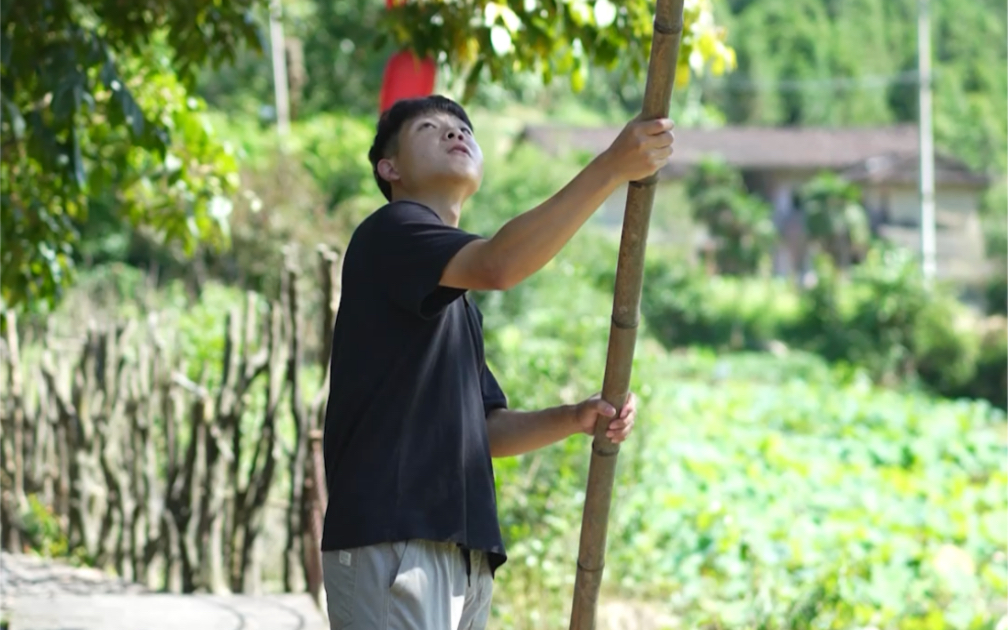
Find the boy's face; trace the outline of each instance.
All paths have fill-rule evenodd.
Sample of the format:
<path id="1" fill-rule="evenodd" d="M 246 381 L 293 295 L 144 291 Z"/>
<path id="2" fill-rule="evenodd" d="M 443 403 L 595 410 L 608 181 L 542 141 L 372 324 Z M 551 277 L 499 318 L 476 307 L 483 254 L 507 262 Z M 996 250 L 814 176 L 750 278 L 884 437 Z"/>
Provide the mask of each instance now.
<path id="1" fill-rule="evenodd" d="M 431 112 L 416 117 L 404 124 L 398 135 L 398 146 L 395 155 L 378 163 L 379 174 L 389 181 L 411 191 L 440 190 L 453 189 L 464 198 L 471 196 L 479 188 L 483 174 L 483 154 L 471 130 L 463 121 L 445 112 Z"/>

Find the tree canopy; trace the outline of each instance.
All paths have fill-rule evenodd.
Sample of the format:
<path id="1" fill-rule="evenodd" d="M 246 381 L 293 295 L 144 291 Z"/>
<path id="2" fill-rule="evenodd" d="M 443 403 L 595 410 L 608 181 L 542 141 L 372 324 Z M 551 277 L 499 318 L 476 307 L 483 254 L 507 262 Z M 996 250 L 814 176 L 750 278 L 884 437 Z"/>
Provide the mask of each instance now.
<path id="1" fill-rule="evenodd" d="M 654 3 L 647 0 L 618 1 L 602 0 L 539 1 L 437 0 L 399 4 L 389 11 L 385 22 L 392 37 L 399 45 L 414 50 L 419 56 L 429 56 L 445 61 L 450 69 L 465 80 L 467 94 L 473 94 L 484 69 L 492 81 L 499 81 L 513 72 L 537 72 L 548 85 L 555 76 L 568 76 L 575 93 L 584 88 L 589 67 L 613 68 L 622 63 L 638 74 L 646 68 L 650 50 Z M 734 66 L 734 52 L 725 45 L 726 32 L 714 22 L 712 0 L 685 0 L 684 29 L 677 73 L 680 83 L 687 82 L 691 72 L 697 74 L 709 69 L 718 76 Z"/>
<path id="2" fill-rule="evenodd" d="M 138 225 L 151 226 L 167 239 L 189 246 L 198 239 L 222 235 L 229 204 L 228 198 L 237 185 L 235 161 L 213 137 L 198 115 L 202 104 L 188 93 L 198 67 L 228 60 L 239 42 L 258 46 L 259 36 L 250 15 L 252 0 L 120 3 L 112 0 L 44 0 L 37 2 L 2 1 L 0 30 L 2 120 L 0 165 L 2 222 L 2 298 L 6 306 L 44 304 L 57 295 L 72 271 L 75 236 L 89 204 L 112 195 L 121 212 Z"/>
<path id="3" fill-rule="evenodd" d="M 198 242 L 226 242 L 231 200 L 238 189 L 237 161 L 227 147 L 218 141 L 200 113 L 206 108 L 194 91 L 199 71 L 233 61 L 238 51 L 263 51 L 263 4 L 251 1 L 182 0 L 165 4 L 144 0 L 127 4 L 110 0 L 45 0 L 38 2 L 0 1 L 2 66 L 0 131 L 2 190 L 2 299 L 5 306 L 34 307 L 49 305 L 72 276 L 77 235 L 90 207 L 100 203 L 166 242 L 190 250 Z M 548 82 L 555 76 L 569 75 L 574 89 L 582 88 L 587 67 L 629 61 L 637 72 L 645 67 L 650 44 L 651 4 L 646 1 L 502 2 L 468 0 L 461 2 L 409 2 L 383 14 L 369 34 L 371 49 L 393 44 L 436 57 L 447 72 L 466 77 L 465 95 L 471 97 L 481 77 L 495 82 L 510 74 L 537 72 Z M 731 66 L 734 57 L 713 19 L 709 0 L 688 0 L 680 77 L 710 67 L 717 73 Z M 333 18 L 340 15 L 319 3 L 316 8 Z"/>

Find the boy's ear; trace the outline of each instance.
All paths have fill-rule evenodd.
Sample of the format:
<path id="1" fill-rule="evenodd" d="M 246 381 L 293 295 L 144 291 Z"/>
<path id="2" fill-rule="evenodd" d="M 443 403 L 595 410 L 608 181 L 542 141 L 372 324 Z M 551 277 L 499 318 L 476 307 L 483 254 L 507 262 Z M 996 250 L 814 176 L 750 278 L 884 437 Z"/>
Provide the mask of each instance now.
<path id="1" fill-rule="evenodd" d="M 378 174 L 386 181 L 391 182 L 400 180 L 400 175 L 398 171 L 397 166 L 393 160 L 389 158 L 384 158 L 378 162 L 377 166 Z"/>

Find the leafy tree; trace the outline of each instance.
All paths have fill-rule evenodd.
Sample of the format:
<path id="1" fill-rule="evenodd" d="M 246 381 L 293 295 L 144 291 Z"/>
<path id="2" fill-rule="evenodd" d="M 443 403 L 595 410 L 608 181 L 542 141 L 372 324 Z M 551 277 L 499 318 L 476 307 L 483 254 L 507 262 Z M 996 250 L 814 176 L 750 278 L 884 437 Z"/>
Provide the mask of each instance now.
<path id="1" fill-rule="evenodd" d="M 493 83 L 518 73 L 533 72 L 541 76 L 546 85 L 556 76 L 568 76 L 575 93 L 585 88 L 589 67 L 613 68 L 622 63 L 636 74 L 646 68 L 650 49 L 654 4 L 647 0 L 573 0 L 566 2 L 545 1 L 435 0 L 426 2 L 405 2 L 390 10 L 383 21 L 394 42 L 419 54 L 445 60 L 451 73 L 464 81 L 466 97 L 473 96 L 485 71 Z M 735 66 L 734 52 L 724 44 L 726 33 L 714 22 L 712 0 L 686 0 L 683 35 L 677 75 L 680 84 L 685 85 L 691 73 L 703 73 L 708 69 L 719 75 Z"/>
<path id="2" fill-rule="evenodd" d="M 111 0 L 44 0 L 37 2 L 3 0 L 0 4 L 0 47 L 2 116 L 0 174 L 0 221 L 2 225 L 2 300 L 7 306 L 40 307 L 56 298 L 72 272 L 75 239 L 91 200 L 113 198 L 117 211 L 137 225 L 152 226 L 165 240 L 191 247 L 197 240 L 224 238 L 230 196 L 237 184 L 235 159 L 217 142 L 200 117 L 201 103 L 188 94 L 196 69 L 205 63 L 226 61 L 241 41 L 257 45 L 259 35 L 248 18 L 252 0 L 221 3 L 210 0 L 115 2 Z"/>
<path id="3" fill-rule="evenodd" d="M 236 51 L 262 52 L 253 0 L 220 3 L 209 0 L 188 0 L 165 4 L 143 2 L 126 5 L 108 0 L 49 0 L 37 3 L 2 0 L 2 15 L 2 171 L 3 241 L 2 300 L 8 307 L 41 307 L 53 302 L 72 275 L 79 229 L 92 203 L 101 203 L 113 225 L 118 215 L 189 252 L 199 242 L 225 243 L 232 198 L 238 183 L 236 158 L 216 139 L 201 114 L 204 104 L 193 96 L 199 70 L 235 59 Z M 438 57 L 449 72 L 466 71 L 469 97 L 485 68 L 492 82 L 515 73 L 538 70 L 548 83 L 556 74 L 568 74 L 579 88 L 588 65 L 630 61 L 636 72 L 646 65 L 653 6 L 644 0 L 615 4 L 606 0 L 553 3 L 415 2 L 378 15 L 361 0 L 293 5 L 303 25 L 315 14 L 327 24 L 303 34 L 312 47 L 305 54 L 314 68 L 336 46 L 345 56 L 364 49 L 363 44 L 386 48 L 405 46 Z M 680 78 L 709 66 L 717 73 L 729 67 L 734 59 L 712 18 L 709 0 L 688 0 Z M 333 77 L 322 74 L 306 87 L 306 99 L 317 107 L 331 98 L 322 86 Z M 372 33 L 393 33 L 386 41 Z M 372 19 L 378 28 L 361 28 Z"/>
<path id="4" fill-rule="evenodd" d="M 861 202 L 862 193 L 857 186 L 830 172 L 824 172 L 806 183 L 799 192 L 801 208 L 805 218 L 806 229 L 811 241 L 817 244 L 823 252 L 827 253 L 838 267 L 845 268 L 864 257 L 868 249 L 871 233 L 866 212 Z"/>
<path id="5" fill-rule="evenodd" d="M 337 111 L 359 115 L 374 115 L 386 62 L 396 47 L 387 36 L 380 39 L 376 36 L 386 27 L 381 22 L 386 13 L 385 4 L 380 0 L 284 0 L 282 19 L 288 50 L 288 68 L 292 119 L 299 120 L 324 112 Z M 264 104 L 273 102 L 272 67 L 270 57 L 255 50 L 241 49 L 235 54 L 235 63 L 216 69 L 204 69 L 198 82 L 198 91 L 214 108 L 260 116 Z M 267 14 L 259 11 L 256 15 L 260 29 L 268 29 Z M 300 59 L 291 54 L 295 48 L 300 50 Z M 293 78 L 302 74 L 300 82 Z"/>
<path id="6" fill-rule="evenodd" d="M 761 263 L 769 253 L 775 239 L 775 231 L 771 219 L 771 208 L 767 203 L 747 192 L 739 173 L 721 161 L 706 160 L 692 171 L 687 182 L 687 191 L 690 197 L 695 221 L 705 225 L 714 242 L 716 266 L 719 272 L 730 275 L 752 274 L 758 270 Z"/>

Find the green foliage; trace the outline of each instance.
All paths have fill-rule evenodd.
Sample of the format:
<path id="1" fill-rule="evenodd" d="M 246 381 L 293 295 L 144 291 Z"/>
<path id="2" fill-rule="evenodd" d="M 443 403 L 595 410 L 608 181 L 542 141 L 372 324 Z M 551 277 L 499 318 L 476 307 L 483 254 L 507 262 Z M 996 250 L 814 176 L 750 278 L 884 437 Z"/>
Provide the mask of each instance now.
<path id="1" fill-rule="evenodd" d="M 1008 403 L 1008 379 L 1001 379 L 991 366 L 1008 362 L 1008 356 L 985 337 L 977 317 L 941 287 L 927 289 L 911 254 L 901 250 L 877 247 L 869 251 L 866 260 L 852 270 L 848 279 L 841 278 L 833 265 L 821 257 L 817 260 L 817 283 L 803 293 L 778 280 L 709 278 L 691 266 L 655 258 L 649 263 L 642 309 L 651 331 L 669 348 L 700 346 L 723 349 L 774 349 L 774 342 L 822 356 L 833 364 L 857 366 L 879 382 L 894 384 L 922 383 L 941 395 L 982 398 L 1003 409 Z"/>
<path id="2" fill-rule="evenodd" d="M 639 595 L 663 601 L 683 616 L 686 627 L 842 628 L 846 627 L 915 628 L 937 616 L 941 627 L 966 628 L 996 620 L 990 601 L 1004 587 L 1005 509 L 1006 470 L 999 415 L 984 406 L 935 403 L 871 389 L 861 384 L 821 387 L 796 380 L 771 387 L 725 381 L 714 386 L 680 382 L 662 389 L 651 403 L 647 433 L 627 449 L 617 496 L 608 566 L 621 587 L 640 588 Z"/>
<path id="3" fill-rule="evenodd" d="M 851 276 L 851 303 L 849 314 L 841 314 L 839 327 L 822 329 L 820 351 L 831 360 L 843 360 L 864 366 L 880 380 L 897 380 L 920 376 L 926 383 L 940 392 L 949 392 L 962 387 L 974 376 L 979 340 L 963 308 L 939 288 L 930 291 L 925 285 L 914 256 L 904 250 L 873 249 L 864 264 L 853 269 Z M 805 313 L 805 321 L 811 324 L 826 319 L 813 303 Z M 823 290 L 837 292 L 837 287 L 830 288 L 826 280 Z"/>
<path id="4" fill-rule="evenodd" d="M 798 298 L 782 280 L 744 280 L 720 276 L 709 276 L 691 265 L 653 257 L 647 267 L 641 308 L 653 333 L 669 347 L 702 346 L 717 348 L 765 349 L 767 342 L 776 338 L 781 328 L 798 318 Z"/>
<path id="5" fill-rule="evenodd" d="M 547 85 L 556 76 L 569 76 L 573 90 L 578 93 L 585 85 L 589 66 L 613 67 L 620 62 L 629 63 L 636 73 L 642 72 L 649 58 L 653 19 L 653 4 L 643 0 L 615 3 L 605 0 L 577 0 L 573 2 L 493 2 L 485 0 L 467 0 L 460 2 L 443 1 L 401 4 L 390 11 L 382 25 L 391 32 L 393 40 L 421 55 L 445 60 L 450 69 L 465 81 L 467 98 L 474 94 L 484 69 L 493 83 L 517 72 L 530 71 L 538 73 Z M 691 73 L 702 73 L 708 68 L 715 74 L 720 74 L 734 66 L 734 52 L 724 45 L 724 31 L 714 23 L 710 0 L 687 0 L 677 78 L 684 86 Z"/>
<path id="6" fill-rule="evenodd" d="M 463 211 L 460 225 L 465 229 L 481 234 L 490 235 L 508 220 L 546 200 L 568 180 L 576 174 L 576 164 L 563 160 L 549 160 L 536 148 L 526 143 L 511 148 L 507 138 L 497 130 L 497 121 L 477 118 L 474 122 L 477 136 L 485 155 L 484 178 L 480 189 L 468 203 Z"/>
<path id="7" fill-rule="evenodd" d="M 833 361 L 842 361 L 863 366 L 877 379 L 893 382 L 919 379 L 934 391 L 947 395 L 983 397 L 1000 407 L 1005 407 L 1005 383 L 998 388 L 1000 393 L 991 392 L 976 380 L 981 340 L 976 317 L 940 287 L 928 289 L 920 276 L 919 267 L 911 254 L 901 250 L 873 249 L 864 264 L 853 269 L 848 287 L 841 286 L 835 277 L 827 273 L 820 273 L 821 287 L 806 300 L 800 330 L 795 331 L 796 340 Z"/>
<path id="8" fill-rule="evenodd" d="M 986 239 L 986 248 L 988 256 L 1000 259 L 1008 257 L 1008 238 L 1006 234 L 1008 219 L 1008 179 L 1002 178 L 989 187 L 982 198 L 980 212 L 984 222 L 984 231 Z"/>
<path id="9" fill-rule="evenodd" d="M 327 210 L 332 213 L 337 207 L 353 198 L 375 193 L 376 187 L 367 155 L 375 133 L 373 123 L 357 118 L 339 115 L 319 115 L 298 124 L 294 130 L 292 150 L 300 152 L 303 165 L 327 196 Z"/>
<path id="10" fill-rule="evenodd" d="M 285 0 L 282 4 L 282 21 L 287 48 L 289 91 L 292 120 L 296 120 L 336 110 L 357 115 L 374 114 L 386 61 L 396 50 L 391 40 L 379 41 L 377 36 L 385 28 L 380 22 L 386 11 L 384 2 L 368 0 Z M 217 109 L 260 117 L 265 121 L 275 120 L 271 56 L 254 49 L 244 48 L 236 52 L 234 63 L 218 68 L 204 68 L 198 79 L 198 92 Z M 267 3 L 260 3 L 262 10 L 255 13 L 256 23 L 264 32 L 268 27 Z"/>
<path id="11" fill-rule="evenodd" d="M 919 317 L 930 304 L 932 297 L 924 285 L 912 255 L 904 250 L 880 251 L 875 249 L 870 260 L 852 272 L 852 288 L 855 292 L 856 303 L 849 318 L 843 345 L 848 346 L 843 352 L 855 362 L 868 365 L 872 372 L 884 378 L 890 376 L 905 376 L 911 368 L 912 340 Z M 816 313 L 810 313 L 811 318 L 816 318 Z"/>
<path id="12" fill-rule="evenodd" d="M 731 122 L 751 124 L 874 125 L 917 121 L 916 51 L 917 0 L 721 0 L 731 11 L 718 14 L 729 33 L 728 43 L 738 52 L 738 70 L 723 81 L 709 85 L 712 104 L 723 110 Z M 1008 57 L 1003 43 L 1008 35 L 1008 19 L 1004 2 L 985 0 L 964 5 L 956 0 L 932 0 L 931 7 L 936 142 L 939 149 L 962 158 L 976 168 L 1003 173 L 1008 157 Z"/>
<path id="13" fill-rule="evenodd" d="M 743 275 L 758 272 L 775 242 L 776 234 L 771 218 L 772 210 L 769 204 L 747 192 L 740 174 L 721 160 L 710 159 L 704 161 L 690 173 L 686 186 L 693 210 L 694 220 L 705 226 L 714 243 L 716 265 L 718 272 L 729 275 Z"/>
<path id="14" fill-rule="evenodd" d="M 29 495 L 27 508 L 22 514 L 24 533 L 27 539 L 27 544 L 46 557 L 65 557 L 68 553 L 68 541 L 62 531 L 58 518 L 35 495 Z"/>
<path id="15" fill-rule="evenodd" d="M 381 22 L 386 13 L 385 3 L 369 0 L 337 0 L 324 2 L 313 1 L 294 26 L 303 33 L 306 82 L 303 99 L 305 111 L 330 111 L 335 107 L 358 114 L 373 115 L 378 106 L 378 97 L 386 63 L 395 48 L 391 41 L 380 42 L 375 35 L 383 30 Z"/>
<path id="16" fill-rule="evenodd" d="M 75 565 L 93 566 L 93 559 L 88 556 L 83 548 L 71 548 L 62 528 L 58 517 L 34 494 L 29 494 L 27 498 L 27 505 L 20 515 L 21 519 L 22 531 L 25 537 L 25 545 L 33 551 L 46 558 L 57 558 L 65 560 Z"/>
<path id="17" fill-rule="evenodd" d="M 781 359 L 763 352 L 721 356 L 693 351 L 672 355 L 660 349 L 643 334 L 635 357 L 632 388 L 642 399 L 637 431 L 622 449 L 610 525 L 602 605 L 617 599 L 647 600 L 677 618 L 682 627 L 735 628 L 973 628 L 996 621 L 994 601 L 1008 580 L 1004 564 L 1007 477 L 1002 415 L 983 403 L 936 402 L 923 396 L 877 389 L 864 378 L 834 373 L 821 358 L 797 352 Z M 613 262 L 615 251 L 588 231 L 581 234 L 520 294 L 480 294 L 486 318 L 488 358 L 515 408 L 536 408 L 578 399 L 598 389 L 603 375 L 611 292 L 592 288 Z M 494 613 L 501 628 L 559 627 L 568 620 L 591 438 L 578 436 L 539 452 L 495 462 L 500 516 L 511 558 L 498 579 Z M 769 305 L 776 291 L 768 287 L 762 300 Z M 645 297 L 659 289 L 649 280 Z M 646 328 L 660 334 L 650 316 Z"/>
<path id="18" fill-rule="evenodd" d="M 315 269 L 314 249 L 322 242 L 341 251 L 355 226 L 368 214 L 382 205 L 384 200 L 373 181 L 367 154 L 373 135 L 373 122 L 342 114 L 322 114 L 293 124 L 282 151 L 275 136 L 263 134 L 249 116 L 215 117 L 215 124 L 221 137 L 235 144 L 242 166 L 242 184 L 245 194 L 237 200 L 231 222 L 232 248 L 216 255 L 207 270 L 220 280 L 241 283 L 243 287 L 275 296 L 279 289 L 286 247 L 294 244 L 299 251 L 298 260 L 302 268 Z"/>
<path id="19" fill-rule="evenodd" d="M 996 405 L 1002 408 L 1008 408 L 1008 395 L 1005 390 L 1008 382 L 1008 320 L 1002 316 L 991 318 L 980 339 L 980 353 L 977 361 L 976 374 L 968 389 L 969 393 L 981 398 L 992 401 Z"/>
<path id="20" fill-rule="evenodd" d="M 867 214 L 861 203 L 861 191 L 857 186 L 830 172 L 823 172 L 803 185 L 799 192 L 800 204 L 805 218 L 806 228 L 811 241 L 831 256 L 834 262 L 843 267 L 864 256 L 871 237 Z"/>
<path id="21" fill-rule="evenodd" d="M 138 225 L 149 225 L 167 239 L 191 246 L 197 239 L 227 235 L 222 229 L 229 209 L 228 197 L 235 187 L 233 159 L 206 131 L 199 113 L 201 105 L 187 94 L 196 66 L 225 59 L 239 42 L 254 42 L 258 35 L 246 18 L 250 2 L 217 3 L 205 0 L 163 4 L 123 4 L 98 0 L 66 0 L 57 2 L 3 2 L 1 31 L 3 116 L 0 128 L 3 243 L 1 295 L 8 306 L 40 307 L 50 302 L 68 282 L 73 266 L 73 245 L 91 197 L 114 196 L 122 214 Z"/>
<path id="22" fill-rule="evenodd" d="M 1008 276 L 1003 272 L 995 272 L 988 280 L 985 286 L 984 297 L 985 305 L 988 313 L 992 315 L 1008 315 Z"/>
<path id="23" fill-rule="evenodd" d="M 1002 179 L 989 188 L 982 201 L 981 212 L 985 244 L 985 253 L 995 269 L 984 285 L 984 301 L 988 314 L 1008 315 L 1008 266 L 1008 180 Z"/>

